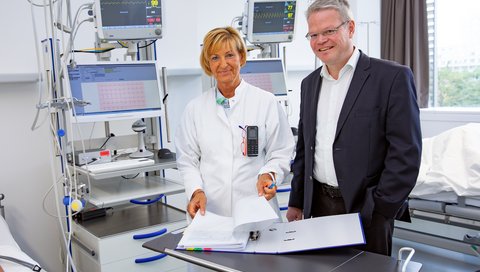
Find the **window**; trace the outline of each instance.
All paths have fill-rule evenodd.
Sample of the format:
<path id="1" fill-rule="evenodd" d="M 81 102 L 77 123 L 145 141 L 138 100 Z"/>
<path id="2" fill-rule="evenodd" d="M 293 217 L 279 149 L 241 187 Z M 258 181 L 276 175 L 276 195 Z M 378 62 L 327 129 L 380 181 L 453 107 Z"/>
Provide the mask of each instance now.
<path id="1" fill-rule="evenodd" d="M 428 29 L 429 39 L 430 89 L 429 106 L 434 107 L 480 107 L 480 35 L 478 35 L 478 26 L 480 26 L 480 0 L 426 0 L 427 6 Z"/>

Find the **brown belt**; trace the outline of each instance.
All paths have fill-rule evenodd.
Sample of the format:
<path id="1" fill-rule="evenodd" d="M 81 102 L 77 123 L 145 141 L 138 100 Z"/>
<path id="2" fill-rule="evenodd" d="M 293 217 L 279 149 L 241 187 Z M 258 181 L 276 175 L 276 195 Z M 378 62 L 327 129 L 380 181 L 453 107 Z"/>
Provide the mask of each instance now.
<path id="1" fill-rule="evenodd" d="M 330 197 L 333 198 L 338 198 L 342 197 L 341 190 L 337 187 L 335 187 L 328 185 L 324 183 L 320 183 L 321 192 L 325 195 Z"/>

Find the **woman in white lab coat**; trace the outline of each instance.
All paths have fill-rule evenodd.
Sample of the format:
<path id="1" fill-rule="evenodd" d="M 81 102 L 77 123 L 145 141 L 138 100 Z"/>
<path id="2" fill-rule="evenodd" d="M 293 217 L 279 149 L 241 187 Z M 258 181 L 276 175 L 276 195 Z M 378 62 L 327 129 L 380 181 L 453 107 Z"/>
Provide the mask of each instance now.
<path id="1" fill-rule="evenodd" d="M 231 216 L 234 203 L 245 196 L 264 195 L 278 211 L 278 204 L 275 197 L 276 191 L 275 181 L 280 184 L 288 173 L 294 145 L 294 140 L 285 114 L 276 100 L 273 94 L 253 86 L 241 79 L 240 68 L 246 63 L 246 47 L 237 31 L 230 27 L 213 29 L 205 35 L 200 59 L 201 65 L 206 74 L 215 78 L 217 86 L 199 96 L 187 105 L 175 138 L 178 168 L 183 179 L 188 200 L 187 212 L 193 218 L 199 209 L 202 215 L 206 210 L 224 216 Z M 248 156 L 246 140 L 248 126 L 258 128 L 258 156 Z"/>

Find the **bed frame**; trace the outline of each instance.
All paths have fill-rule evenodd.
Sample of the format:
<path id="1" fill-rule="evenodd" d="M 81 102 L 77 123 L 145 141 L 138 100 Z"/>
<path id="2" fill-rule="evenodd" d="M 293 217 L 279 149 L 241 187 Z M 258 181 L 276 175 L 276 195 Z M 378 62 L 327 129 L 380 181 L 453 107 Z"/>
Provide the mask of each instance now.
<path id="1" fill-rule="evenodd" d="M 409 200 L 410 212 L 413 223 L 395 222 L 395 237 L 407 240 L 411 240 L 475 256 L 480 256 L 479 248 L 480 250 L 480 207 L 468 205 L 470 198 L 458 197 L 458 203 L 449 203 L 415 198 Z"/>

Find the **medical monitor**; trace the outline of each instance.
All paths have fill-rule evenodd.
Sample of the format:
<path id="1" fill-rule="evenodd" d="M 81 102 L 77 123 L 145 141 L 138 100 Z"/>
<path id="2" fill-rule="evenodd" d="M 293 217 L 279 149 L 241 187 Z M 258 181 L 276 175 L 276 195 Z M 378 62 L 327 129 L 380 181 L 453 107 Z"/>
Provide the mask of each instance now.
<path id="1" fill-rule="evenodd" d="M 68 67 L 68 81 L 71 93 L 73 99 L 88 102 L 89 104 L 85 106 L 75 106 L 75 111 L 72 111 L 72 121 L 78 123 L 121 120 L 130 119 L 136 119 L 160 116 L 162 99 L 160 93 L 158 71 L 155 62 L 135 62 L 131 63 L 108 63 L 80 64 L 74 67 Z"/>
<path id="2" fill-rule="evenodd" d="M 95 0 L 95 8 L 96 24 L 99 38 L 106 40 L 128 40 L 157 39 L 162 38 L 162 28 L 164 24 L 163 19 L 163 9 L 162 0 Z"/>
<path id="3" fill-rule="evenodd" d="M 242 67 L 240 72 L 243 79 L 250 84 L 272 93 L 275 95 L 287 95 L 287 89 L 285 76 L 282 59 L 261 59 L 247 60 L 246 64 Z"/>
<path id="4" fill-rule="evenodd" d="M 274 0 L 248 0 L 248 5 L 246 31 L 247 39 L 251 44 L 268 43 L 292 42 L 294 36 L 294 32 L 296 8 L 296 1 Z"/>

